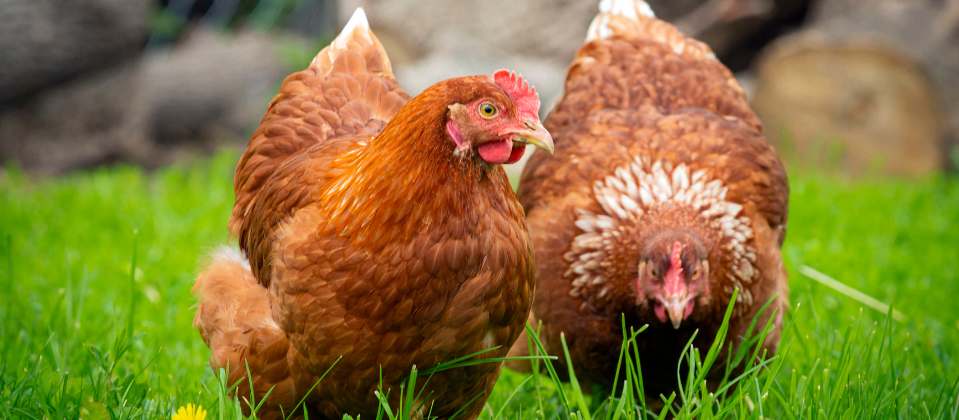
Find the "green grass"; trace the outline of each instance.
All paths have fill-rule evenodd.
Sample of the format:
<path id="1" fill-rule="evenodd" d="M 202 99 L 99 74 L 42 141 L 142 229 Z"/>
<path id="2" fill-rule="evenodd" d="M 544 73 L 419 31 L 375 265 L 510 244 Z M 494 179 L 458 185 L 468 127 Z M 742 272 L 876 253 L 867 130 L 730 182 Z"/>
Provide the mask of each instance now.
<path id="1" fill-rule="evenodd" d="M 0 418 L 167 418 L 176 407 L 192 402 L 207 408 L 211 418 L 237 418 L 240 403 L 226 396 L 224 387 L 207 365 L 208 351 L 191 325 L 195 306 L 189 290 L 207 251 L 228 240 L 225 225 L 232 201 L 231 180 L 235 154 L 223 153 L 209 161 L 147 174 L 133 168 L 113 168 L 52 180 L 34 181 L 10 169 L 0 175 L 0 396 Z M 675 395 L 674 416 L 704 418 L 956 418 L 959 407 L 959 223 L 959 182 L 950 179 L 849 181 L 806 174 L 793 174 L 789 230 L 785 251 L 790 280 L 792 309 L 788 313 L 780 355 L 742 377 L 732 394 L 711 395 L 694 373 L 681 394 Z M 536 376 L 504 372 L 483 412 L 483 418 L 632 418 L 642 404 L 632 358 L 625 358 L 614 397 L 584 393 L 575 383 L 557 387 L 543 360 Z M 884 314 L 799 273 L 802 266 L 811 267 L 902 312 L 902 321 L 892 321 Z M 404 399 L 398 418 L 412 406 L 412 399 Z M 420 385 L 428 367 L 420 367 Z M 692 360 L 710 358 L 705 351 Z"/>

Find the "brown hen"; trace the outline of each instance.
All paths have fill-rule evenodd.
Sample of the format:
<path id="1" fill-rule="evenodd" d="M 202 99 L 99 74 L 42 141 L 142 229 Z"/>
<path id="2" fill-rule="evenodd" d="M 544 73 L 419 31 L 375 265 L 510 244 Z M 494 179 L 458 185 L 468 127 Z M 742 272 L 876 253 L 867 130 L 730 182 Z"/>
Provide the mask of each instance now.
<path id="1" fill-rule="evenodd" d="M 499 346 L 485 357 L 503 356 L 522 328 L 530 307 L 533 290 L 532 252 L 522 211 L 500 164 L 518 161 L 527 143 L 551 150 L 553 143 L 537 117 L 539 101 L 534 90 L 517 74 L 501 71 L 492 76 L 463 77 L 440 82 L 411 99 L 398 87 L 385 53 L 359 9 L 337 38 L 305 69 L 286 78 L 237 166 L 235 181 L 236 204 L 229 224 L 243 251 L 219 251 L 193 287 L 201 302 L 194 322 L 212 351 L 211 366 L 228 370 L 231 384 L 239 383 L 239 395 L 248 395 L 247 365 L 256 398 L 267 399 L 258 416 L 269 418 L 291 413 L 302 397 L 312 417 L 337 418 L 346 413 L 373 419 L 378 408 L 374 392 L 380 383 L 396 404 L 400 385 L 414 364 L 422 370 L 457 357 Z M 430 379 L 428 392 L 423 393 L 422 409 L 444 418 L 459 410 L 469 418 L 478 414 L 498 374 L 499 364 L 489 363 L 440 373 Z M 339 360 L 328 375 L 309 393 L 321 374 Z"/>
<path id="2" fill-rule="evenodd" d="M 738 341 L 762 304 L 774 299 L 761 321 L 774 313 L 773 330 L 763 345 L 772 353 L 778 342 L 781 317 L 786 305 L 787 286 L 780 251 L 785 231 L 788 189 L 785 171 L 773 148 L 764 139 L 761 125 L 736 80 L 703 43 L 687 38 L 666 22 L 655 19 L 647 3 L 630 0 L 605 0 L 568 72 L 564 95 L 545 123 L 556 139 L 556 157 L 534 154 L 524 171 L 519 194 L 528 216 L 539 280 L 532 315 L 543 324 L 543 337 L 550 353 L 561 353 L 560 335 L 564 333 L 579 379 L 610 387 L 622 338 L 621 313 L 630 327 L 651 326 L 639 338 L 645 386 L 651 397 L 674 390 L 678 357 L 694 330 L 700 330 L 694 345 L 707 348 L 714 338 L 734 290 L 739 289 L 729 336 Z M 513 353 L 525 352 L 525 339 L 519 340 Z"/>

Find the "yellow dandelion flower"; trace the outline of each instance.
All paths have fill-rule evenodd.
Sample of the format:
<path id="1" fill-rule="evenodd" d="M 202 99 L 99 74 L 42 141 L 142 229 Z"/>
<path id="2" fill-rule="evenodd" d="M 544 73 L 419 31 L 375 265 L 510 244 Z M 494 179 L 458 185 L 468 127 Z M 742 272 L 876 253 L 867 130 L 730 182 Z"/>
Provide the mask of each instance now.
<path id="1" fill-rule="evenodd" d="M 205 420 L 207 413 L 202 407 L 191 403 L 184 406 L 180 407 L 172 416 L 171 420 Z"/>

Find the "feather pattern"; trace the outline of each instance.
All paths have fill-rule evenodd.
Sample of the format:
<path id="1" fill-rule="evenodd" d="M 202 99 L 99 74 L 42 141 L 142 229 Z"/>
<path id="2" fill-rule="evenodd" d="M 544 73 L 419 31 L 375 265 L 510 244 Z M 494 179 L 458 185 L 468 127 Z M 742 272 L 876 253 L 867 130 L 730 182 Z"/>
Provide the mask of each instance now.
<path id="1" fill-rule="evenodd" d="M 742 290 L 739 303 L 752 304 L 751 292 L 742 285 L 751 283 L 755 274 L 755 251 L 751 242 L 753 238 L 750 219 L 741 213 L 742 206 L 726 200 L 727 188 L 718 180 L 710 180 L 703 169 L 694 174 L 695 183 L 691 183 L 689 169 L 681 162 L 669 174 L 663 169 L 669 165 L 658 161 L 650 165 L 648 160 L 640 155 L 630 164 L 617 168 L 612 175 L 593 185 L 594 195 L 603 212 L 598 214 L 585 210 L 579 212 L 575 223 L 583 232 L 574 239 L 571 249 L 564 257 L 570 263 L 566 275 L 571 281 L 570 295 L 581 296 L 587 286 L 594 286 L 605 282 L 601 263 L 615 251 L 606 247 L 618 244 L 612 237 L 625 230 L 631 230 L 630 225 L 649 223 L 642 215 L 660 208 L 671 208 L 690 205 L 698 212 L 702 223 L 720 234 L 719 245 L 726 251 L 732 268 L 728 278 L 731 284 L 728 293 L 734 288 Z M 636 185 L 653 185 L 657 195 L 644 201 L 639 195 Z M 602 287 L 598 292 L 602 296 L 608 293 L 609 287 Z"/>

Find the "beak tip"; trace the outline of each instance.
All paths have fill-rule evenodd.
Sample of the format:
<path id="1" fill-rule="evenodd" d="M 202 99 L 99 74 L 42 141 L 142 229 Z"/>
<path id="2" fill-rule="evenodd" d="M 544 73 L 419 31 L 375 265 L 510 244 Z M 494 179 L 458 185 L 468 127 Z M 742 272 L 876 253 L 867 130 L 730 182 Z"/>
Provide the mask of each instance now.
<path id="1" fill-rule="evenodd" d="M 553 156 L 555 149 L 553 141 L 551 135 L 544 133 L 546 134 L 538 137 L 535 142 L 530 142 L 535 146 Z"/>
<path id="2" fill-rule="evenodd" d="M 670 322 L 674 329 L 678 330 L 680 328 L 685 317 L 684 312 L 685 305 L 680 306 L 678 305 L 667 305 L 667 316 Z"/>
<path id="3" fill-rule="evenodd" d="M 542 138 L 543 150 L 547 151 L 551 155 L 553 155 L 555 151 L 555 145 L 551 134 L 543 128 L 541 128 L 543 140 Z"/>
<path id="4" fill-rule="evenodd" d="M 552 136 L 545 128 L 540 121 L 527 120 L 525 123 L 527 128 L 527 130 L 522 131 L 522 136 L 525 140 L 524 142 L 547 152 L 551 155 L 554 155 L 555 148 Z"/>

